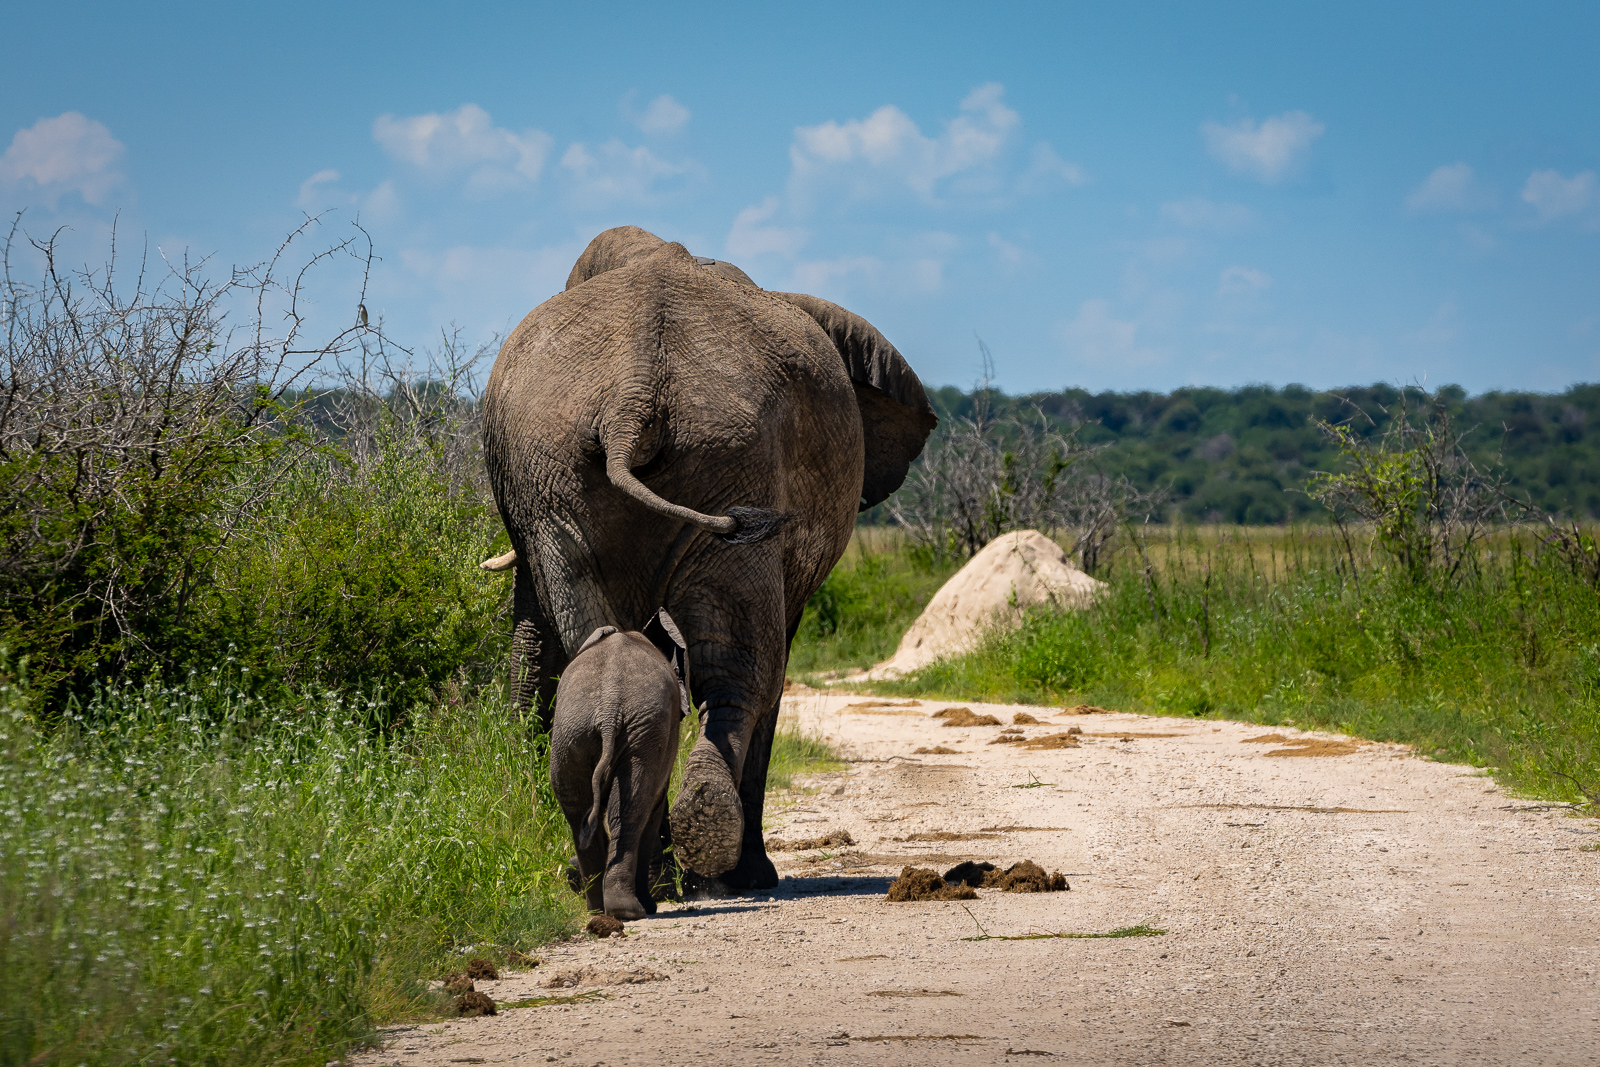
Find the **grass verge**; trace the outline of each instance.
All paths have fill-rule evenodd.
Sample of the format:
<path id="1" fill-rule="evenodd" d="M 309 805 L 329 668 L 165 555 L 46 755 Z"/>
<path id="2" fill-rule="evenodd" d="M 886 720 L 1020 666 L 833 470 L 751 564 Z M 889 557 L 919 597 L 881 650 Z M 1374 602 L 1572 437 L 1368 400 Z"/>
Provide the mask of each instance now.
<path id="1" fill-rule="evenodd" d="M 19 709 L 16 689 L 0 691 L 0 911 L 8 925 L 0 950 L 0 1063 L 323 1064 L 372 1034 L 375 1023 L 438 1008 L 425 984 L 467 945 L 480 955 L 531 947 L 572 926 L 581 909 L 558 873 L 567 852 L 567 829 L 549 795 L 541 749 L 509 707 L 489 697 L 437 713 L 391 739 L 368 728 L 378 703 L 353 706 L 331 694 L 291 720 L 227 685 L 220 671 L 177 687 L 103 690 L 60 731 L 41 735 Z"/>

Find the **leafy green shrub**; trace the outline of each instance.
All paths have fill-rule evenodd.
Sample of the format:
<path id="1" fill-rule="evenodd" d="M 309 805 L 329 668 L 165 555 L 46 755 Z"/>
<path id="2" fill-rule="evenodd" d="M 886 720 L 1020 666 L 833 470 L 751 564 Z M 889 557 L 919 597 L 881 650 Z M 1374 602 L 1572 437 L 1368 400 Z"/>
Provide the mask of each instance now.
<path id="1" fill-rule="evenodd" d="M 0 646 L 25 659 L 41 709 L 54 716 L 70 695 L 82 697 L 100 680 L 183 663 L 194 646 L 195 606 L 210 586 L 213 563 L 306 441 L 287 417 L 286 395 L 296 376 L 284 368 L 336 357 L 355 343 L 350 329 L 319 345 L 301 337 L 301 317 L 291 314 L 283 331 L 268 328 L 266 317 L 293 303 L 311 264 L 354 251 L 352 240 L 315 255 L 297 273 L 279 260 L 314 224 L 307 222 L 268 263 L 213 285 L 198 266 L 176 270 L 149 286 L 142 270 L 131 292 L 115 283 L 113 264 L 98 274 L 61 272 L 51 242 L 33 243 L 44 263 L 40 282 L 26 285 L 14 269 L 15 227 L 5 246 L 0 295 Z M 234 334 L 225 323 L 229 306 L 254 306 L 256 319 Z"/>
<path id="2" fill-rule="evenodd" d="M 211 657 L 226 655 L 230 643 L 259 683 L 293 689 L 311 686 L 350 694 L 384 685 L 388 706 L 402 713 L 455 678 L 480 683 L 500 667 L 508 650 L 507 583 L 476 566 L 504 531 L 498 515 L 474 487 L 452 486 L 437 450 L 410 437 L 405 427 L 386 420 L 357 461 L 339 448 L 299 464 L 218 564 L 204 610 Z"/>

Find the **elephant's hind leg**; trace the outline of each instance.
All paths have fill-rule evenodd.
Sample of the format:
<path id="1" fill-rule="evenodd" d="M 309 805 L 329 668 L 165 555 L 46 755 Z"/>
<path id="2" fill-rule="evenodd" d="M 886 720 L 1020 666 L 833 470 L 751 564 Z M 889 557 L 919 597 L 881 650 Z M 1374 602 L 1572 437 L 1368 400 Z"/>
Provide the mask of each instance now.
<path id="1" fill-rule="evenodd" d="M 743 831 L 738 861 L 732 869 L 720 877 L 725 885 L 736 889 L 767 889 L 778 885 L 779 877 L 775 867 L 766 853 L 762 832 L 765 793 L 771 754 L 782 698 L 770 711 L 759 719 L 754 729 L 744 763 L 739 793 L 743 816 Z"/>
<path id="2" fill-rule="evenodd" d="M 744 830 L 743 807 L 726 758 L 703 736 L 695 745 L 687 761 L 681 787 L 669 816 L 672 837 L 679 857 L 684 866 L 702 875 L 717 876 L 734 867 L 739 858 Z"/>

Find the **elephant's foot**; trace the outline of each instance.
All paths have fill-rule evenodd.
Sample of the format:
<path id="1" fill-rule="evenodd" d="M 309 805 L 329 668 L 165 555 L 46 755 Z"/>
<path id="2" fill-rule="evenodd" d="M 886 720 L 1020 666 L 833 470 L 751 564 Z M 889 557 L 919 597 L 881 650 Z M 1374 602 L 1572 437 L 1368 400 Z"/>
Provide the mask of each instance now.
<path id="1" fill-rule="evenodd" d="M 737 789 L 725 764 L 714 758 L 690 759 L 678 797 L 669 815 L 675 853 L 684 866 L 702 875 L 717 876 L 735 866 L 739 859 L 743 834 L 743 813 Z"/>
<path id="2" fill-rule="evenodd" d="M 722 883 L 735 890 L 769 889 L 777 886 L 780 880 L 775 867 L 760 843 L 753 845 L 746 843 L 734 868 L 721 876 Z"/>
<path id="3" fill-rule="evenodd" d="M 618 892 L 609 889 L 605 894 L 605 914 L 622 921 L 631 921 L 643 918 L 648 913 L 632 892 Z"/>

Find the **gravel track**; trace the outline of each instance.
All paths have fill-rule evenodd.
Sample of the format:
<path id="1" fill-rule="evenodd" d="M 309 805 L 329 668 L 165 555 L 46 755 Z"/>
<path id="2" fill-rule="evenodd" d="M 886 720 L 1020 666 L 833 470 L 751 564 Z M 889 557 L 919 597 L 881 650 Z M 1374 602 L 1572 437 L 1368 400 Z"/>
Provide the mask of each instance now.
<path id="1" fill-rule="evenodd" d="M 672 905 L 605 942 L 584 938 L 547 947 L 541 967 L 477 985 L 498 1002 L 591 993 L 585 1002 L 502 1009 L 498 1016 L 386 1029 L 382 1047 L 350 1057 L 356 1065 L 535 1064 L 981 1064 L 1001 1062 L 1115 1064 L 1592 1064 L 1600 1060 L 1600 829 L 1565 809 L 1511 799 L 1471 768 L 1421 760 L 1401 745 L 1363 744 L 1346 754 L 1281 755 L 1343 738 L 1230 723 L 966 703 L 1009 724 L 1018 710 L 1042 720 L 1020 728 L 1030 738 L 1081 728 L 1082 747 L 1044 751 L 991 742 L 1005 726 L 945 727 L 927 715 L 951 703 L 846 709 L 874 699 L 811 692 L 787 698 L 784 713 L 823 733 L 854 760 L 847 771 L 808 779 L 810 791 L 770 806 L 768 834 L 794 839 L 847 829 L 858 845 L 838 851 L 775 854 L 784 882 L 774 892 Z M 888 904 L 884 893 L 904 863 L 942 870 L 965 858 L 1007 864 L 1026 858 L 1068 874 L 1070 893 L 1006 894 L 980 889 L 977 901 Z M 1154 937 L 1003 940 L 1034 933 L 1102 933 L 1144 922 L 1168 932 Z M 592 968 L 573 988 L 540 988 L 556 971 Z M 626 971 L 663 980 L 607 985 Z M 1272 731 L 1300 745 L 1247 740 Z M 913 755 L 942 744 L 956 755 Z"/>

